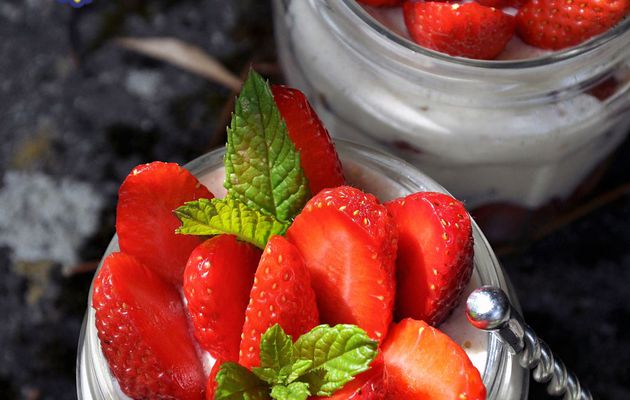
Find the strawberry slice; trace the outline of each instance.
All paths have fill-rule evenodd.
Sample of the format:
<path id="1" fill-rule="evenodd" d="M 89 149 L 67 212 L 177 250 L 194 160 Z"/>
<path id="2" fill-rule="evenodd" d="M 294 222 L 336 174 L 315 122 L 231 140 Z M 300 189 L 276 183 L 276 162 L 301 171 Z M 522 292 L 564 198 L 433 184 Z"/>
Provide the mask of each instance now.
<path id="1" fill-rule="evenodd" d="M 384 344 L 382 349 L 385 361 L 385 369 L 387 377 L 387 399 L 454 400 L 452 399 L 486 400 L 486 391 L 479 373 L 470 360 L 464 350 L 445 334 L 421 321 L 405 319 L 391 329 L 390 334 Z"/>
<path id="2" fill-rule="evenodd" d="M 457 304 L 471 276 L 473 268 L 473 243 L 470 217 L 461 203 L 449 196 L 441 193 L 421 192 L 385 204 L 395 222 L 399 237 L 397 264 L 397 291 L 396 316 L 398 320 L 409 317 L 420 320 L 424 320 L 433 325 L 442 322 Z"/>
<path id="3" fill-rule="evenodd" d="M 256 272 L 243 327 L 239 363 L 248 368 L 260 365 L 259 350 L 261 336 L 269 328 L 278 323 L 286 333 L 296 339 L 319 324 L 318 311 L 309 273 L 300 254 L 296 248 L 283 237 L 274 235 L 268 242 Z"/>
<path id="4" fill-rule="evenodd" d="M 191 252 L 200 242 L 199 237 L 175 234 L 175 229 L 181 224 L 172 211 L 186 202 L 201 198 L 213 198 L 212 194 L 188 171 L 174 163 L 153 162 L 135 167 L 122 184 L 119 190 L 119 199 L 117 207 L 116 226 L 120 248 L 123 252 L 135 256 L 144 264 L 171 282 L 181 284 L 186 263 Z"/>
<path id="5" fill-rule="evenodd" d="M 380 353 L 370 366 L 370 369 L 358 375 L 341 389 L 329 397 L 315 397 L 315 399 L 346 400 L 383 400 L 386 395 L 386 386 L 385 379 L 384 358 Z"/>
<path id="6" fill-rule="evenodd" d="M 456 4 L 428 1 L 430 2 L 407 2 L 402 6 L 406 25 L 413 40 L 421 46 L 451 55 L 476 59 L 494 59 L 500 54 L 513 36 L 515 29 L 515 18 L 495 8 L 480 5 L 476 3 Z"/>
<path id="7" fill-rule="evenodd" d="M 207 381 L 206 390 L 206 400 L 215 400 L 215 393 L 218 385 L 216 379 L 218 373 L 223 362 L 217 359 L 211 371 Z"/>
<path id="8" fill-rule="evenodd" d="M 238 241 L 234 235 L 219 235 L 204 242 L 191 253 L 184 274 L 184 293 L 187 300 L 187 306 L 193 324 L 195 336 L 200 345 L 216 359 L 238 362 L 240 338 L 252 284 L 261 253 L 257 248 L 247 243 Z"/>
<path id="9" fill-rule="evenodd" d="M 394 224 L 385 207 L 373 196 L 351 187 L 344 186 L 324 190 L 310 200 L 289 229 L 287 236 L 301 252 L 310 271 L 322 322 L 333 325 L 342 323 L 355 324 L 365 330 L 370 337 L 380 341 L 385 337 L 391 320 L 395 293 L 395 258 L 397 237 Z"/>
<path id="10" fill-rule="evenodd" d="M 289 136 L 300 153 L 300 161 L 305 174 L 308 179 L 311 193 L 316 194 L 322 189 L 340 186 L 345 183 L 341 163 L 329 134 L 317 115 L 310 105 L 305 95 L 299 90 L 282 86 L 274 85 L 272 89 L 274 99 L 287 126 Z"/>
<path id="11" fill-rule="evenodd" d="M 134 399 L 162 398 L 203 399 L 205 377 L 193 343 L 181 298 L 176 288 L 161 279 L 150 269 L 144 266 L 135 257 L 122 253 L 113 253 L 105 259 L 94 283 L 92 305 L 96 312 L 96 326 L 103 353 L 108 362 L 111 371 L 118 381 L 123 392 Z"/>
<path id="12" fill-rule="evenodd" d="M 400 5 L 405 0 L 358 0 L 360 4 L 361 3 L 372 6 L 383 7 L 390 7 Z"/>
<path id="13" fill-rule="evenodd" d="M 540 48 L 557 50 L 577 45 L 595 36 L 605 32 L 622 20 L 630 10 L 630 0 L 586 0 L 576 3 L 571 0 L 530 0 L 520 9 L 516 17 L 518 34 L 526 43 Z"/>
<path id="14" fill-rule="evenodd" d="M 484 6 L 489 7 L 500 8 L 498 9 L 511 7 L 512 8 L 521 8 L 528 0 L 476 0 L 476 2 Z"/>

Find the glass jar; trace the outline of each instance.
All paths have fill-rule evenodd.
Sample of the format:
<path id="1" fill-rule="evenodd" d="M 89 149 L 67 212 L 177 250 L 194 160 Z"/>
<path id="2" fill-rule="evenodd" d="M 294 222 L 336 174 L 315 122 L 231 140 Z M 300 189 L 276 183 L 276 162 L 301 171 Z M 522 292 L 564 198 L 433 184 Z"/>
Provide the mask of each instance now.
<path id="1" fill-rule="evenodd" d="M 415 165 L 442 184 L 457 197 L 466 200 L 468 208 L 495 206 L 494 212 L 509 207 L 531 211 L 569 197 L 623 140 L 630 127 L 630 17 L 605 34 L 575 48 L 551 53 L 535 59 L 515 61 L 482 61 L 453 57 L 423 48 L 382 25 L 354 0 L 274 0 L 275 29 L 280 61 L 289 84 L 304 90 L 333 136 L 350 139 L 371 146 L 376 146 Z"/>
<path id="2" fill-rule="evenodd" d="M 462 304 L 441 327 L 469 353 L 474 363 L 482 372 L 484 383 L 488 390 L 488 400 L 521 400 L 527 398 L 528 372 L 519 366 L 517 360 L 495 336 L 476 330 L 467 323 Z M 349 183 L 372 193 L 385 201 L 419 191 L 445 191 L 442 187 L 410 165 L 390 156 L 359 145 L 339 141 L 337 148 Z M 91 306 L 92 289 L 90 291 L 88 306 L 79 341 L 77 365 L 77 388 L 79 400 L 125 399 L 110 371 L 102 353 L 95 325 L 95 313 Z M 468 293 L 476 287 L 483 285 L 492 285 L 503 288 L 516 305 L 517 300 L 501 267 L 488 243 L 479 229 L 473 221 L 473 233 L 475 242 L 474 271 Z M 224 149 L 217 149 L 184 166 L 194 174 L 219 197 L 224 176 L 223 161 Z M 119 249 L 115 236 L 103 257 Z"/>

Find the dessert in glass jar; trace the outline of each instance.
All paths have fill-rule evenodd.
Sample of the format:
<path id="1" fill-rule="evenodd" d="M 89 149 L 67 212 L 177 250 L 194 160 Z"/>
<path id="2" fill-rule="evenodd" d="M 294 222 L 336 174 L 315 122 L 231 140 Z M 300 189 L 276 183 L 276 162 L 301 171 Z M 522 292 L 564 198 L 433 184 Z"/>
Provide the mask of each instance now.
<path id="1" fill-rule="evenodd" d="M 503 288 L 515 303 L 514 294 L 488 242 L 462 206 L 439 185 L 405 161 L 360 145 L 344 142 L 334 144 L 299 90 L 269 86 L 253 73 L 244 84 L 228 134 L 228 148 L 213 151 L 182 167 L 173 164 L 156 162 L 135 167 L 120 188 L 117 212 L 117 235 L 107 249 L 93 283 L 80 341 L 77 368 L 78 399 L 174 398 L 223 398 L 248 391 L 250 398 L 305 398 L 310 395 L 343 399 L 357 398 L 357 393 L 370 393 L 376 398 L 448 398 L 454 394 L 471 399 L 527 399 L 527 373 L 497 337 L 469 326 L 460 300 L 481 284 Z M 329 342 L 343 345 L 320 349 Z"/>
<path id="2" fill-rule="evenodd" d="M 275 0 L 274 5 L 276 36 L 280 59 L 288 83 L 305 91 L 333 136 L 350 139 L 383 149 L 417 166 L 474 209 L 491 207 L 530 210 L 570 197 L 578 187 L 624 139 L 630 127 L 630 20 L 626 18 L 602 34 L 577 45 L 559 50 L 537 49 L 514 36 L 495 60 L 481 60 L 453 56 L 421 46 L 411 40 L 400 8 L 388 9 L 362 5 L 353 0 Z"/>

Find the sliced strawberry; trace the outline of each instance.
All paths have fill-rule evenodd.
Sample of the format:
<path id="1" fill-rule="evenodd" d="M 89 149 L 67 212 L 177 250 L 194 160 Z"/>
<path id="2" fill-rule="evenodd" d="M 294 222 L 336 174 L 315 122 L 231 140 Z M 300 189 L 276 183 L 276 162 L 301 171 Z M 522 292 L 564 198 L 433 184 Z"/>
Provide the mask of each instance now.
<path id="1" fill-rule="evenodd" d="M 255 272 L 262 252 L 248 243 L 238 241 L 234 235 L 219 235 L 204 242 L 191 253 L 184 274 L 184 291 L 187 301 L 187 305 L 193 324 L 195 336 L 200 345 L 216 359 L 237 362 L 241 336 L 246 310 Z"/>
<path id="2" fill-rule="evenodd" d="M 200 242 L 199 237 L 175 234 L 175 229 L 180 225 L 179 220 L 173 215 L 173 210 L 189 201 L 201 198 L 212 198 L 213 196 L 193 175 L 175 163 L 154 162 L 149 164 L 140 165 L 133 169 L 119 189 L 119 199 L 117 207 L 116 226 L 120 248 L 123 252 L 135 256 L 144 264 L 169 281 L 175 283 L 181 283 L 186 262 L 191 252 Z"/>
<path id="3" fill-rule="evenodd" d="M 523 6 L 528 0 L 474 0 L 478 3 L 484 6 L 489 7 L 500 8 L 498 9 L 511 7 L 512 8 L 519 8 Z"/>
<path id="4" fill-rule="evenodd" d="M 463 349 L 442 332 L 428 325 L 424 322 L 410 319 L 405 319 L 391 329 L 390 334 L 384 344 L 382 349 L 385 361 L 385 369 L 387 377 L 387 399 L 455 400 L 453 399 L 486 400 L 486 391 L 479 373 L 472 363 Z"/>
<path id="5" fill-rule="evenodd" d="M 360 4 L 361 3 L 368 5 L 382 7 L 388 7 L 400 5 L 405 0 L 358 0 Z"/>
<path id="6" fill-rule="evenodd" d="M 207 381 L 206 390 L 206 400 L 214 400 L 217 387 L 216 377 L 218 373 L 223 362 L 217 359 L 212 369 Z"/>
<path id="7" fill-rule="evenodd" d="M 240 346 L 240 364 L 249 368 L 260 365 L 259 350 L 261 336 L 269 328 L 278 323 L 294 340 L 319 324 L 319 317 L 314 293 L 311 287 L 311 279 L 302 257 L 296 248 L 283 237 L 274 235 L 268 242 L 255 275 L 254 282 L 246 312 L 242 338 Z"/>
<path id="8" fill-rule="evenodd" d="M 592 37 L 605 32 L 622 20 L 628 13 L 630 9 L 630 0 L 585 0 L 576 3 L 572 0 L 530 0 L 520 9 L 516 17 L 518 35 L 527 43 L 537 47 L 556 50 L 577 45 Z"/>
<path id="9" fill-rule="evenodd" d="M 471 276 L 473 268 L 473 243 L 470 217 L 461 203 L 449 196 L 441 193 L 422 192 L 386 203 L 387 207 L 395 222 L 399 237 L 397 264 L 397 290 L 396 319 L 409 318 L 424 320 L 434 325 L 443 321 L 457 304 Z"/>
<path id="10" fill-rule="evenodd" d="M 96 326 L 103 353 L 123 392 L 132 398 L 139 399 L 158 398 L 203 399 L 205 379 L 193 342 L 179 292 L 132 256 L 122 253 L 114 253 L 107 257 L 95 280 L 92 305 L 96 312 Z"/>
<path id="11" fill-rule="evenodd" d="M 414 41 L 424 47 L 451 55 L 476 59 L 494 59 L 500 54 L 513 36 L 515 28 L 515 18 L 493 7 L 487 7 L 474 3 L 458 4 L 429 1 L 430 2 L 406 2 L 403 7 L 405 22 L 411 36 Z"/>
<path id="12" fill-rule="evenodd" d="M 287 126 L 289 136 L 300 153 L 301 165 L 309 182 L 311 193 L 316 195 L 321 189 L 342 186 L 345 182 L 340 161 L 328 132 L 309 103 L 305 95 L 299 90 L 282 86 L 274 85 L 272 88 L 274 99 Z"/>
<path id="13" fill-rule="evenodd" d="M 386 393 L 386 389 L 384 363 L 384 357 L 380 354 L 370 365 L 370 369 L 360 374 L 347 384 L 340 390 L 336 392 L 330 397 L 316 397 L 316 399 L 345 400 L 384 400 Z"/>
<path id="14" fill-rule="evenodd" d="M 385 337 L 391 320 L 395 293 L 395 258 L 397 237 L 394 224 L 385 207 L 373 196 L 351 187 L 344 186 L 324 190 L 310 200 L 289 229 L 287 236 L 300 250 L 310 271 L 322 322 L 333 325 L 341 323 L 355 324 L 365 330 L 370 337 L 380 341 Z"/>

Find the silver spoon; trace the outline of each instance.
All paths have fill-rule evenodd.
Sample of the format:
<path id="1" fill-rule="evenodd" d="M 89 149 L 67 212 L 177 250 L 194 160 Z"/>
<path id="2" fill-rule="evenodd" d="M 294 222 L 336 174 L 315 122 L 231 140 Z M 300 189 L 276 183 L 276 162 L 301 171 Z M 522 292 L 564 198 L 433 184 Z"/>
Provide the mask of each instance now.
<path id="1" fill-rule="evenodd" d="M 507 296 L 501 289 L 489 286 L 484 286 L 473 291 L 469 296 L 466 303 L 467 315 L 469 322 L 478 329 L 496 333 L 500 339 L 508 344 L 512 352 L 519 356 L 520 365 L 524 368 L 533 369 L 533 377 L 535 381 L 542 383 L 548 382 L 547 391 L 551 396 L 559 396 L 564 395 L 563 400 L 593 400 L 592 396 L 588 390 L 580 384 L 575 374 L 567 370 L 564 364 L 559 358 L 555 357 L 546 343 L 537 337 L 533 329 L 524 322 L 523 318 L 511 304 Z"/>

